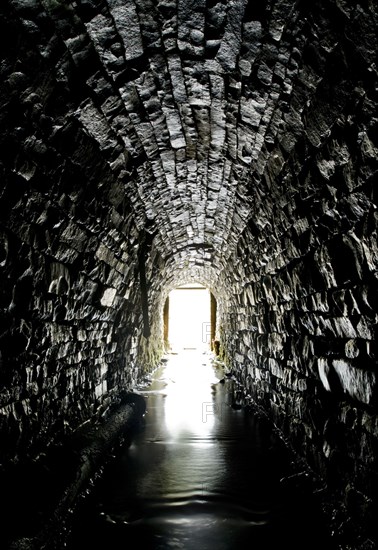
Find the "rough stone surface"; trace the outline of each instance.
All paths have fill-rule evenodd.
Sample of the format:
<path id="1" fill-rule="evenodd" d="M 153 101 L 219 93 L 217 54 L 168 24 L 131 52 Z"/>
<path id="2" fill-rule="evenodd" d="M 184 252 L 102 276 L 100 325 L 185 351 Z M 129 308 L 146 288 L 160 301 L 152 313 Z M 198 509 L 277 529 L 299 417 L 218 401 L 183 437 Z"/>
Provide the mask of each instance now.
<path id="1" fill-rule="evenodd" d="M 222 355 L 251 399 L 262 405 L 308 461 L 369 531 L 378 492 L 377 355 L 377 5 L 372 1 L 332 0 L 308 2 L 291 0 L 208 2 L 117 0 L 3 0 L 0 9 L 0 275 L 0 425 L 2 462 L 35 453 L 95 415 L 103 414 L 122 391 L 132 388 L 136 380 L 158 363 L 163 347 L 162 309 L 169 290 L 180 283 L 198 281 L 208 286 L 218 301 L 218 334 Z"/>
<path id="2" fill-rule="evenodd" d="M 67 533 L 70 528 L 70 517 L 80 498 L 89 493 L 96 477 L 118 448 L 124 446 L 140 428 L 146 408 L 144 397 L 134 394 L 126 394 L 117 406 L 103 419 L 94 425 L 86 424 L 63 442 L 51 447 L 34 460 L 16 465 L 1 475 L 2 499 L 0 503 L 1 516 L 3 520 L 0 540 L 3 548 L 15 550 L 24 550 L 57 549 L 66 546 Z"/>

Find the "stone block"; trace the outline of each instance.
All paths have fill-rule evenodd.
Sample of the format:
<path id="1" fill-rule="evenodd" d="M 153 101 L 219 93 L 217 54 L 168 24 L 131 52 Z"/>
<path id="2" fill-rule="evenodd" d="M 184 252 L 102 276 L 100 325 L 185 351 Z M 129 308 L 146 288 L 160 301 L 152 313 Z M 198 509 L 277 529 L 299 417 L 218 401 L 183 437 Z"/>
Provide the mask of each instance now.
<path id="1" fill-rule="evenodd" d="M 336 373 L 340 382 L 343 391 L 351 397 L 368 405 L 373 405 L 376 398 L 376 373 L 374 372 L 366 371 L 355 367 L 349 362 L 342 360 L 332 360 L 332 366 Z"/>

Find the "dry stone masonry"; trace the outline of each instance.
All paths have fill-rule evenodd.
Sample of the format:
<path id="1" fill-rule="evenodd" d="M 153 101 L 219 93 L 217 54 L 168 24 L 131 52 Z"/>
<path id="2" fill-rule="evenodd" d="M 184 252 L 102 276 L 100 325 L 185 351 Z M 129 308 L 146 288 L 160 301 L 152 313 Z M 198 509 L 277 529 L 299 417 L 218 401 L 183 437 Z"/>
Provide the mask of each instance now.
<path id="1" fill-rule="evenodd" d="M 261 406 L 372 537 L 378 494 L 377 295 L 377 30 L 378 6 L 374 0 L 221 0 L 3 0 L 0 9 L 0 354 L 0 456 L 3 464 L 35 455 L 91 418 L 101 416 L 160 360 L 163 349 L 163 306 L 170 290 L 183 282 L 198 281 L 210 288 L 218 303 L 218 332 L 222 359 L 242 385 L 245 399 Z"/>

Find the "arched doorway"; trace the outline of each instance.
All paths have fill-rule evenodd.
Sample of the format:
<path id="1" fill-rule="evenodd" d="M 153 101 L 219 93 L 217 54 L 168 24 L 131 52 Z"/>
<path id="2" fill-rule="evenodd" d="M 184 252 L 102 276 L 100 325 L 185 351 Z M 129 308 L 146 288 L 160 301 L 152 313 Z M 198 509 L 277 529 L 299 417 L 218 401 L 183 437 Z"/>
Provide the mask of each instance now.
<path id="1" fill-rule="evenodd" d="M 164 309 L 164 338 L 167 345 L 172 352 L 178 352 L 182 350 L 196 349 L 205 351 L 210 349 L 215 336 L 216 322 L 216 301 L 209 289 L 202 284 L 191 284 L 183 285 L 172 290 L 167 298 Z"/>

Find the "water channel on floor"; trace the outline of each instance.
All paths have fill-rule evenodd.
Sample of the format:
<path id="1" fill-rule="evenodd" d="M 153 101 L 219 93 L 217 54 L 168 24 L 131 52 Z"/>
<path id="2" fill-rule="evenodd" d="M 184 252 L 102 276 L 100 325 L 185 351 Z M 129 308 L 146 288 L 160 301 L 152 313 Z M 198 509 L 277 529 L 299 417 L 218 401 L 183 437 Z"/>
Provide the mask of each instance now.
<path id="1" fill-rule="evenodd" d="M 139 390 L 147 400 L 147 411 L 143 427 L 109 464 L 87 502 L 76 518 L 68 545 L 68 550 L 76 550 L 84 548 L 117 550 L 129 548 L 134 540 L 142 548 L 155 549 L 216 550 L 289 548 L 294 549 L 331 548 L 324 535 L 315 509 L 308 500 L 282 490 L 280 479 L 289 473 L 289 458 L 270 428 L 250 412 L 234 406 L 232 388 L 234 381 L 223 377 L 222 369 L 214 364 L 211 354 L 187 351 L 176 355 L 170 355 L 167 364 L 155 371 L 151 384 Z"/>

